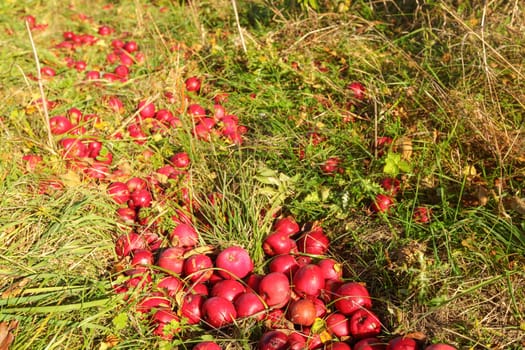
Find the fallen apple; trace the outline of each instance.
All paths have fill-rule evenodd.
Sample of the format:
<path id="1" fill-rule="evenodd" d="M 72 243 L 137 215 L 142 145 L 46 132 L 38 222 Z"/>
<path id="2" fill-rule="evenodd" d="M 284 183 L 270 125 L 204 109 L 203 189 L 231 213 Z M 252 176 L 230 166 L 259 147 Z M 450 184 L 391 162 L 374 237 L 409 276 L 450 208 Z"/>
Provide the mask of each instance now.
<path id="1" fill-rule="evenodd" d="M 242 279 L 252 272 L 254 265 L 252 260 L 247 250 L 238 246 L 230 246 L 221 251 L 216 258 L 215 265 L 219 270 L 218 271 L 219 275 L 226 279 Z"/>
<path id="2" fill-rule="evenodd" d="M 204 301 L 202 308 L 202 315 L 203 319 L 211 326 L 215 328 L 219 328 L 229 324 L 233 323 L 237 316 L 236 310 L 232 302 L 222 297 L 215 296 L 215 297 L 212 296 Z"/>

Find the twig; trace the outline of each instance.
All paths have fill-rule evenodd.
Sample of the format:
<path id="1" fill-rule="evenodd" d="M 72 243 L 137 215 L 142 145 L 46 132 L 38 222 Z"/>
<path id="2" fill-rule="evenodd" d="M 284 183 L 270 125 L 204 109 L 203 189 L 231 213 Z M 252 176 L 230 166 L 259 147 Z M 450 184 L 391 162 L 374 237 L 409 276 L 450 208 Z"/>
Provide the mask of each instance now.
<path id="1" fill-rule="evenodd" d="M 374 96 L 374 159 L 377 159 L 378 157 L 378 103 L 376 98 Z"/>
<path id="2" fill-rule="evenodd" d="M 242 29 L 240 23 L 239 16 L 236 3 L 236 0 L 232 0 L 232 4 L 235 16 L 237 27 L 239 32 L 240 38 L 244 53 L 246 54 L 247 52 L 247 50 L 243 34 Z"/>
<path id="3" fill-rule="evenodd" d="M 339 27 L 339 25 L 335 24 L 337 25 L 332 25 L 314 30 L 307 33 L 301 37 L 294 43 L 290 46 L 290 49 L 296 46 L 301 42 L 310 36 L 317 33 L 326 31 L 331 30 L 337 30 Z"/>
<path id="4" fill-rule="evenodd" d="M 508 60 L 495 48 L 484 40 L 483 36 L 476 32 L 463 21 L 462 22 L 461 18 L 441 2 L 440 6 L 458 22 L 468 30 L 470 34 L 474 35 L 478 40 L 482 41 L 484 46 L 490 50 L 493 54 L 495 56 L 500 60 L 511 70 L 522 79 L 525 79 L 525 75 L 518 69 Z"/>
<path id="5" fill-rule="evenodd" d="M 48 141 L 48 146 L 52 153 L 56 153 L 55 152 L 54 144 L 49 121 L 49 115 L 47 107 L 47 101 L 45 96 L 44 89 L 42 82 L 41 68 L 35 44 L 34 42 L 29 24 L 26 20 L 26 27 L 31 45 L 34 56 L 36 66 L 37 70 L 37 78 L 41 99 L 44 115 L 44 123 L 47 131 Z"/>
<path id="6" fill-rule="evenodd" d="M 157 93 L 157 94 L 152 97 L 148 97 L 145 101 L 144 105 L 136 111 L 130 116 L 127 119 L 120 123 L 120 126 L 113 132 L 113 136 L 120 132 L 124 131 L 124 130 L 140 113 L 149 103 L 153 103 L 154 102 L 159 98 L 160 94 Z"/>

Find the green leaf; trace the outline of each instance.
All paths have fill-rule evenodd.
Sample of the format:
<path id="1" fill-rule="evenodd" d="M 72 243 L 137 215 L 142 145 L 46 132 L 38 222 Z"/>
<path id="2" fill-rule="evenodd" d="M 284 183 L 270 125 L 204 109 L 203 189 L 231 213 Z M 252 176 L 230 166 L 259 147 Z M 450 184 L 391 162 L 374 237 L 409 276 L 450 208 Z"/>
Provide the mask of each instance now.
<path id="1" fill-rule="evenodd" d="M 274 185 L 278 186 L 282 183 L 281 182 L 277 177 L 269 176 L 268 177 L 262 176 L 255 176 L 255 179 L 260 182 L 264 184 L 270 185 Z"/>
<path id="2" fill-rule="evenodd" d="M 128 324 L 128 317 L 126 313 L 120 313 L 115 317 L 113 318 L 112 323 L 116 330 L 119 331 L 124 329 L 127 328 Z"/>
<path id="3" fill-rule="evenodd" d="M 304 202 L 309 202 L 316 203 L 320 202 L 320 200 L 319 195 L 317 191 L 312 191 L 304 198 Z"/>
<path id="4" fill-rule="evenodd" d="M 203 341 L 215 341 L 216 339 L 213 335 L 209 334 L 204 334 L 199 338 Z"/>
<path id="5" fill-rule="evenodd" d="M 331 192 L 329 187 L 324 187 L 324 186 L 320 188 L 321 201 L 322 200 L 324 202 L 328 200 Z"/>
<path id="6" fill-rule="evenodd" d="M 317 10 L 319 9 L 319 4 L 318 6 L 317 0 L 309 0 L 309 5 L 312 9 Z"/>
<path id="7" fill-rule="evenodd" d="M 407 173 L 412 171 L 412 169 L 410 163 L 404 160 L 401 160 L 398 164 L 399 169 L 404 172 Z"/>
<path id="8" fill-rule="evenodd" d="M 440 295 L 433 298 L 429 301 L 429 305 L 434 306 L 439 306 L 444 304 L 449 300 L 447 296 L 443 295 Z"/>
<path id="9" fill-rule="evenodd" d="M 383 172 L 386 174 L 392 175 L 394 176 L 398 174 L 398 169 L 396 164 L 392 163 L 386 163 L 384 167 Z"/>
<path id="10" fill-rule="evenodd" d="M 312 326 L 311 327 L 311 332 L 314 334 L 319 334 L 325 330 L 326 329 L 326 325 L 325 321 L 321 318 L 316 318 Z"/>
<path id="11" fill-rule="evenodd" d="M 389 175 L 396 176 L 401 172 L 412 172 L 412 167 L 408 161 L 402 159 L 401 154 L 389 152 L 385 159 L 385 165 L 383 171 L 384 173 Z"/>

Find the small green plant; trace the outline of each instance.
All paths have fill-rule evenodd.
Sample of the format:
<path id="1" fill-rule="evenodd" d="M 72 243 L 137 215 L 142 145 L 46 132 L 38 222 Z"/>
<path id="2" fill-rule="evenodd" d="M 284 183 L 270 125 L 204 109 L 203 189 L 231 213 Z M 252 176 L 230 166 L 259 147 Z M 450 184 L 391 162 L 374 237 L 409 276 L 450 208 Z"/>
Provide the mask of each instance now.
<path id="1" fill-rule="evenodd" d="M 383 170 L 384 173 L 393 177 L 397 177 L 401 173 L 409 173 L 413 170 L 410 162 L 402 158 L 402 154 L 393 152 L 387 152 L 385 159 L 385 164 Z"/>

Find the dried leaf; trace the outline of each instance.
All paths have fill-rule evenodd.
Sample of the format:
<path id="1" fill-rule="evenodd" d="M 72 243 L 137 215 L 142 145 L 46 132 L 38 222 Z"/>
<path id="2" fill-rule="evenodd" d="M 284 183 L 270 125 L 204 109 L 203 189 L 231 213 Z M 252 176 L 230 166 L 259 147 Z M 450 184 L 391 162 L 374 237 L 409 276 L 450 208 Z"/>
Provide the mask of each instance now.
<path id="1" fill-rule="evenodd" d="M 405 337 L 414 339 L 415 340 L 422 341 L 422 342 L 426 341 L 427 337 L 424 333 L 418 332 L 413 332 L 405 335 Z"/>
<path id="2" fill-rule="evenodd" d="M 2 299 L 6 299 L 11 297 L 15 297 L 21 294 L 22 291 L 25 286 L 29 283 L 31 279 L 29 278 L 25 278 L 11 285 L 3 292 L 2 291 L 1 297 Z"/>
<path id="3" fill-rule="evenodd" d="M 326 329 L 319 334 L 320 339 L 323 344 L 328 342 L 333 339 L 332 338 L 331 334 Z"/>
<path id="4" fill-rule="evenodd" d="M 413 152 L 413 147 L 411 139 L 407 137 L 402 137 L 396 141 L 396 147 L 397 149 L 401 154 L 403 160 L 410 160 Z"/>
<path id="5" fill-rule="evenodd" d="M 77 187 L 83 184 L 83 182 L 81 178 L 78 173 L 72 170 L 68 170 L 68 171 L 60 176 L 60 179 L 65 186 L 68 187 Z"/>
<path id="6" fill-rule="evenodd" d="M 9 350 L 9 346 L 13 343 L 14 337 L 13 331 L 17 330 L 18 325 L 18 321 L 14 320 L 15 321 L 5 322 L 0 322 L 0 350 Z"/>
<path id="7" fill-rule="evenodd" d="M 477 198 L 479 202 L 479 205 L 484 206 L 488 203 L 490 192 L 486 187 L 479 185 L 476 190 L 475 195 Z"/>
<path id="8" fill-rule="evenodd" d="M 210 254 L 214 252 L 215 250 L 214 246 L 210 245 L 202 245 L 204 246 L 199 246 L 188 251 L 184 253 L 183 258 L 184 259 L 186 259 L 193 255 L 200 254 Z"/>
<path id="9" fill-rule="evenodd" d="M 99 350 L 104 350 L 109 349 L 119 344 L 120 340 L 117 336 L 113 335 L 108 335 L 105 340 L 100 345 Z"/>
<path id="10" fill-rule="evenodd" d="M 462 170 L 462 172 L 463 176 L 468 177 L 474 177 L 477 175 L 477 171 L 475 167 L 472 165 L 466 165 Z"/>
<path id="11" fill-rule="evenodd" d="M 513 196 L 505 199 L 504 204 L 505 208 L 512 210 L 520 214 L 521 215 L 525 215 L 525 200 L 517 196 Z"/>

